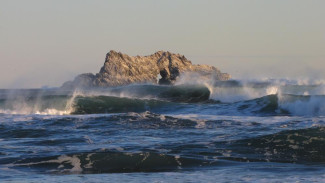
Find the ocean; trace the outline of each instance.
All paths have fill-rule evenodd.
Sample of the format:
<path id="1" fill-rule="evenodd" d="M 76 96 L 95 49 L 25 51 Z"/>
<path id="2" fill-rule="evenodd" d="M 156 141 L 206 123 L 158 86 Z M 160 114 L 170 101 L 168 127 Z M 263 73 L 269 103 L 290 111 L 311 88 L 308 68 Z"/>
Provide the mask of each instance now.
<path id="1" fill-rule="evenodd" d="M 64 90 L 59 88 L 39 89 L 0 89 L 0 182 L 208 182 L 325 182 L 325 85 L 321 83 L 311 83 L 283 80 L 247 81 L 229 80 L 210 83 L 179 83 L 173 86 L 147 84 L 95 89 Z"/>

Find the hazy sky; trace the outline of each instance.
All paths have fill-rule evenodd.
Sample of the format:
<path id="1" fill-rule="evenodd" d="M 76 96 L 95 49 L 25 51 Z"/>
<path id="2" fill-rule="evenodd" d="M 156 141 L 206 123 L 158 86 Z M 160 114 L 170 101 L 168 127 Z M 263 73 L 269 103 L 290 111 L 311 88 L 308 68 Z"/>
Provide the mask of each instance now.
<path id="1" fill-rule="evenodd" d="M 60 86 L 64 81 L 73 79 L 77 74 L 88 72 L 97 73 L 104 62 L 105 54 L 110 50 L 116 50 L 132 55 L 148 55 L 160 50 L 164 50 L 183 54 L 195 64 L 209 64 L 215 66 L 237 78 L 253 78 L 258 79 L 267 77 L 280 78 L 306 78 L 325 79 L 325 0 L 160 0 L 118 0 L 114 1 L 100 0 L 0 0 L 0 88 L 26 88 L 47 86 Z"/>

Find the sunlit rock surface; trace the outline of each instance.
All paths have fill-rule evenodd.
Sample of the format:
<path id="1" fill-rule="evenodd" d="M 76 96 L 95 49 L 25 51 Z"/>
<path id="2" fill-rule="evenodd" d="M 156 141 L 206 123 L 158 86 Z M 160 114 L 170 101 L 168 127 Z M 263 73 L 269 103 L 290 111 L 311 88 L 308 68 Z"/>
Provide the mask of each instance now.
<path id="1" fill-rule="evenodd" d="M 214 66 L 202 65 L 194 65 L 183 55 L 170 53 L 170 52 L 159 51 L 149 56 L 130 56 L 113 50 L 107 53 L 104 65 L 96 75 L 89 73 L 79 75 L 72 81 L 65 82 L 62 87 L 64 88 L 89 87 L 100 87 L 119 86 L 138 83 L 147 83 L 172 84 L 176 82 L 181 75 L 185 74 L 194 74 L 202 79 L 225 80 L 229 80 L 231 76 L 229 74 L 223 73 Z"/>

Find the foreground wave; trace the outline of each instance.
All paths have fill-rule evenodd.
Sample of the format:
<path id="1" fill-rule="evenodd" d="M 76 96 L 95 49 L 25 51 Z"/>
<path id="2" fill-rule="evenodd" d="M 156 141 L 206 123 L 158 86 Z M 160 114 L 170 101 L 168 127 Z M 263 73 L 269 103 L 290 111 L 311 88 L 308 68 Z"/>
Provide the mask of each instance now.
<path id="1" fill-rule="evenodd" d="M 142 113 L 132 113 L 112 115 L 66 116 L 59 117 L 33 116 L 23 119 L 19 116 L 14 117 L 15 125 L 13 125 L 11 120 L 3 121 L 0 126 L 0 139 L 6 139 L 1 141 L 0 167 L 5 167 L 10 170 L 63 174 L 78 173 L 109 173 L 146 172 L 185 171 L 203 169 L 213 169 L 217 167 L 235 166 L 242 163 L 255 162 L 295 163 L 321 166 L 325 164 L 325 132 L 325 121 L 321 118 L 316 120 L 293 118 L 284 122 L 271 124 L 258 122 L 259 116 L 254 121 L 248 122 L 233 120 L 216 120 L 186 119 L 147 112 Z"/>

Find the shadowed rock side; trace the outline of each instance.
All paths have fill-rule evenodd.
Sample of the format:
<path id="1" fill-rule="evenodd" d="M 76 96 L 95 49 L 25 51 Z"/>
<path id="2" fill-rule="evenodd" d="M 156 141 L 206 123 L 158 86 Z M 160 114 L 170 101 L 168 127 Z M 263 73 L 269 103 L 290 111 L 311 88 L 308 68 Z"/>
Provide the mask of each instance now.
<path id="1" fill-rule="evenodd" d="M 230 75 L 225 73 L 221 73 L 218 69 L 212 66 L 204 65 L 194 65 L 182 55 L 168 52 L 160 51 L 148 56 L 129 56 L 113 50 L 107 53 L 104 65 L 96 75 L 89 73 L 79 75 L 72 81 L 65 82 L 62 87 L 65 88 L 74 88 L 79 87 L 83 88 L 92 87 L 98 87 L 119 86 L 137 83 L 149 83 L 172 84 L 179 78 L 181 74 L 195 74 L 208 79 L 222 80 L 226 80 L 230 79 Z M 161 79 L 158 80 L 159 74 Z"/>

